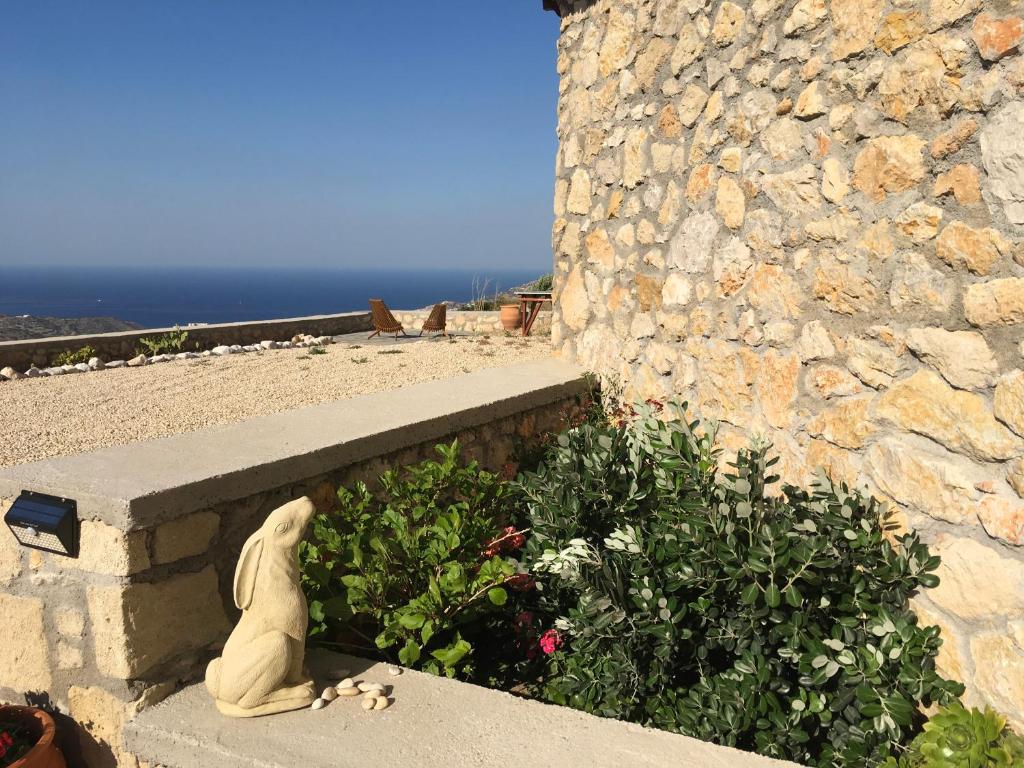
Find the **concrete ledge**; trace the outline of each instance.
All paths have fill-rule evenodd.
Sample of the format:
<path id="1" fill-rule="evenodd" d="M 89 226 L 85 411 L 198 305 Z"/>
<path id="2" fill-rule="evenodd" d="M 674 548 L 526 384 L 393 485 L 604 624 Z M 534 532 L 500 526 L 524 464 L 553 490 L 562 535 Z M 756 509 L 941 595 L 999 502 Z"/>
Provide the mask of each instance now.
<path id="1" fill-rule="evenodd" d="M 0 471 L 0 498 L 15 496 L 25 489 L 76 499 L 81 519 L 99 520 L 124 531 L 146 528 L 223 502 L 244 498 L 349 465 L 568 398 L 586 390 L 582 369 L 554 359 L 487 370 L 456 377 L 175 436 L 16 466 Z"/>
<path id="2" fill-rule="evenodd" d="M 265 340 L 283 341 L 301 333 L 317 336 L 343 334 L 372 329 L 369 312 L 351 312 L 347 313 L 260 321 L 200 325 L 183 328 L 189 332 L 188 351 L 197 343 L 202 350 L 225 344 L 256 344 Z M 0 342 L 0 367 L 11 366 L 18 370 L 24 370 L 34 364 L 40 366 L 48 365 L 57 354 L 90 346 L 96 350 L 97 355 L 106 361 L 134 357 L 140 338 L 161 336 L 174 328 L 156 328 L 101 334 L 70 336 Z"/>
<path id="3" fill-rule="evenodd" d="M 220 715 L 202 684 L 189 687 L 136 717 L 125 729 L 126 748 L 140 759 L 172 768 L 359 768 L 367 765 L 442 768 L 469 766 L 484 768 L 585 766 L 591 768 L 779 768 L 794 765 L 664 732 L 644 728 L 408 670 L 399 677 L 389 677 L 382 665 L 356 658 L 326 653 L 313 653 L 309 662 L 322 687 L 338 681 L 331 671 L 349 668 L 356 678 L 377 681 L 392 687 L 393 706 L 382 712 L 364 713 L 358 699 L 339 699 L 320 711 L 306 710 L 255 720 L 231 720 Z"/>

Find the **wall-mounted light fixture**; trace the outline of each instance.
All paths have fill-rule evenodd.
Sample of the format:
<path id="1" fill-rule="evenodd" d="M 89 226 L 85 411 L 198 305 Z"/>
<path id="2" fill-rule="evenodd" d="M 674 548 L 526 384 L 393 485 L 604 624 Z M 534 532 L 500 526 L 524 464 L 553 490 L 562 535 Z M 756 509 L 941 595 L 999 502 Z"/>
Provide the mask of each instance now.
<path id="1" fill-rule="evenodd" d="M 76 501 L 24 490 L 3 518 L 5 522 L 21 545 L 70 557 L 78 557 L 79 533 Z"/>

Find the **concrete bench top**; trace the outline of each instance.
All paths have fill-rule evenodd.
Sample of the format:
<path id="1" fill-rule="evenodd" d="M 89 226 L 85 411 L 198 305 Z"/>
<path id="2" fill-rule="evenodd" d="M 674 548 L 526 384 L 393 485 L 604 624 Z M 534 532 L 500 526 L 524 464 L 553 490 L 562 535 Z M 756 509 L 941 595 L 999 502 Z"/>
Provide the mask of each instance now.
<path id="1" fill-rule="evenodd" d="M 191 686 L 137 716 L 124 730 L 128 749 L 141 759 L 172 768 L 350 768 L 404 766 L 419 768 L 561 768 L 569 765 L 590 768 L 779 768 L 796 765 L 576 711 L 409 670 L 392 678 L 382 664 L 326 652 L 312 652 L 308 661 L 322 688 L 337 681 L 345 668 L 356 679 L 386 684 L 394 702 L 388 710 L 367 713 L 360 708 L 361 698 L 339 698 L 320 711 L 305 710 L 252 720 L 236 720 L 220 716 L 203 684 Z"/>
<path id="2" fill-rule="evenodd" d="M 241 498 L 407 447 L 480 425 L 585 392 L 584 370 L 553 358 L 510 366 L 500 367 L 280 413 L 183 434 L 18 465 L 0 470 L 0 497 L 15 497 L 24 489 L 77 500 L 80 519 L 99 520 L 123 530 L 141 529 L 222 502 Z"/>

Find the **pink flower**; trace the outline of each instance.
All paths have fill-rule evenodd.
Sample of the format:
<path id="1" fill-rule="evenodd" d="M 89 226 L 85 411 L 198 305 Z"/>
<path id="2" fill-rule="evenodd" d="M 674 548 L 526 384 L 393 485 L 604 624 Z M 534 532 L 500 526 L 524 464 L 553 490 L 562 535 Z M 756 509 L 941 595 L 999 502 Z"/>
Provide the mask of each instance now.
<path id="1" fill-rule="evenodd" d="M 542 634 L 539 641 L 539 644 L 542 650 L 546 655 L 550 655 L 563 646 L 563 640 L 559 632 L 554 629 L 549 629 Z"/>

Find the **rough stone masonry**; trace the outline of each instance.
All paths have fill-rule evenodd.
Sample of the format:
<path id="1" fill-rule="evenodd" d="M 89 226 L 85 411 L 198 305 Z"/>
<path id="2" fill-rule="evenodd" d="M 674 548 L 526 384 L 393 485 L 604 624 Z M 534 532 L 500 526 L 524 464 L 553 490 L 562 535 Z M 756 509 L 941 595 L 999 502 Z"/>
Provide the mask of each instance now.
<path id="1" fill-rule="evenodd" d="M 896 504 L 904 525 L 918 529 L 942 559 L 941 585 L 916 602 L 921 620 L 941 626 L 945 640 L 939 668 L 968 684 L 967 702 L 990 704 L 1024 729 L 1024 71 L 1022 0 L 578 0 L 561 2 L 559 134 L 553 239 L 556 268 L 555 345 L 566 357 L 623 384 L 627 398 L 685 398 L 702 416 L 721 420 L 723 445 L 732 450 L 759 433 L 775 443 L 784 480 L 805 483 L 816 466 Z"/>

